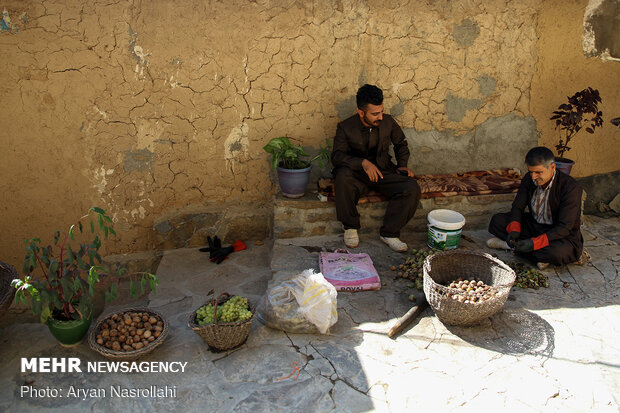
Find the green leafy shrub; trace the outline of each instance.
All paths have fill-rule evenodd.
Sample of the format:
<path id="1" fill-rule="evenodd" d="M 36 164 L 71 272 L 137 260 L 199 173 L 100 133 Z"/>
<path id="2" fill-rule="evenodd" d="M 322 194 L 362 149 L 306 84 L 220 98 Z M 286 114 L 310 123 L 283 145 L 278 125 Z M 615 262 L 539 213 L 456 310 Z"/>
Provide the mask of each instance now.
<path id="1" fill-rule="evenodd" d="M 155 292 L 158 281 L 155 275 L 146 272 L 128 274 L 127 269 L 122 267 L 115 271 L 104 265 L 99 252 L 103 242 L 111 235 L 117 235 L 112 226 L 112 221 L 102 208 L 94 207 L 65 232 L 55 231 L 52 244 L 42 247 L 40 238 L 35 238 L 24 241 L 26 252 L 22 271 L 25 278 L 14 279 L 11 284 L 17 289 L 15 298 L 18 303 L 27 303 L 27 294 L 31 299 L 31 305 L 33 313 L 40 316 L 41 323 L 45 323 L 50 317 L 60 320 L 78 319 L 90 316 L 93 301 L 96 291 L 102 291 L 107 302 L 113 301 L 116 297 L 118 286 L 123 279 L 129 279 L 130 293 L 134 298 L 138 296 L 138 284 L 142 293 L 148 288 Z M 38 267 L 41 277 L 36 279 L 34 272 Z"/>
<path id="2" fill-rule="evenodd" d="M 314 161 L 317 160 L 321 168 L 329 162 L 329 157 L 328 150 L 331 150 L 331 142 L 326 138 L 326 147 L 320 147 L 320 152 L 314 157 L 306 161 L 301 158 L 310 156 L 305 151 L 301 145 L 293 146 L 288 137 L 280 137 L 271 139 L 269 143 L 262 148 L 272 155 L 271 164 L 273 169 L 279 167 L 287 169 L 303 169 L 307 167 Z"/>

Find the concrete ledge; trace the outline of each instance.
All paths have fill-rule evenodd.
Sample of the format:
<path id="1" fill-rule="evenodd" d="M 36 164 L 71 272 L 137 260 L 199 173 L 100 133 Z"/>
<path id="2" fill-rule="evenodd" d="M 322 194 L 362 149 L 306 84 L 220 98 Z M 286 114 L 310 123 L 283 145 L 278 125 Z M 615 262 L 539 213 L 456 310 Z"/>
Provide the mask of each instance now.
<path id="1" fill-rule="evenodd" d="M 274 238 L 290 238 L 307 236 L 328 235 L 342 232 L 342 227 L 336 218 L 335 204 L 331 202 L 322 202 L 317 199 L 316 193 L 307 193 L 304 197 L 297 199 L 286 198 L 281 195 L 276 195 L 274 199 Z M 412 232 L 426 231 L 427 220 L 425 215 L 432 210 L 441 208 L 455 210 L 466 216 L 466 228 L 473 229 L 485 229 L 492 214 L 509 210 L 516 193 L 505 194 L 443 197 L 427 199 L 422 199 L 414 217 L 403 230 Z M 358 210 L 361 216 L 362 233 L 375 232 L 380 228 L 387 204 L 387 202 L 379 202 L 358 205 Z"/>

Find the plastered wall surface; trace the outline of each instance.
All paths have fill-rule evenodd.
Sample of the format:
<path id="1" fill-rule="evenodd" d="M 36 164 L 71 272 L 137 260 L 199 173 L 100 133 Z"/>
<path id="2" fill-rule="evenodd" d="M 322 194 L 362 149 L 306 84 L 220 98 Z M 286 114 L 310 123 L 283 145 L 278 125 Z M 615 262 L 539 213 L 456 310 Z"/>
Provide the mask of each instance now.
<path id="1" fill-rule="evenodd" d="M 584 17 L 586 8 L 594 8 L 604 3 L 614 3 L 608 0 L 560 1 L 552 0 L 542 2 L 538 20 L 538 30 L 542 35 L 538 42 L 538 67 L 531 86 L 531 105 L 532 115 L 536 118 L 540 136 L 540 143 L 553 149 L 559 140 L 554 121 L 549 120 L 554 110 L 561 104 L 567 102 L 567 97 L 588 87 L 599 90 L 602 101 L 598 108 L 603 112 L 604 125 L 591 136 L 582 129 L 571 141 L 571 150 L 564 155 L 576 162 L 570 175 L 581 177 L 620 170 L 620 130 L 609 122 L 612 118 L 620 117 L 620 60 L 603 59 L 596 56 L 586 56 L 587 43 L 595 40 L 584 36 Z M 616 21 L 620 21 L 620 14 L 615 14 Z M 613 33 L 617 37 L 619 26 Z"/>
<path id="2" fill-rule="evenodd" d="M 119 238 L 107 252 L 114 253 L 198 245 L 202 242 L 201 223 L 212 233 L 224 229 L 227 217 L 239 218 L 232 226 L 262 236 L 270 224 L 269 209 L 276 189 L 263 146 L 273 137 L 288 135 L 297 143 L 316 147 L 334 134 L 337 122 L 355 112 L 354 94 L 361 83 L 375 83 L 384 89 L 386 111 L 396 116 L 409 140 L 413 154 L 409 164 L 416 173 L 443 172 L 500 167 L 522 167 L 523 151 L 537 143 L 542 120 L 547 117 L 540 94 L 561 93 L 544 83 L 560 73 L 550 57 L 559 56 L 547 42 L 565 43 L 552 22 L 561 18 L 552 7 L 534 0 L 504 1 L 356 1 L 220 1 L 52 1 L 3 1 L 0 6 L 6 13 L 0 25 L 0 96 L 0 146 L 4 160 L 0 165 L 2 201 L 0 259 L 19 265 L 25 237 L 48 237 L 93 205 L 101 206 L 114 217 Z M 571 17 L 565 24 L 577 38 L 584 2 L 570 5 Z M 174 225 L 185 227 L 192 242 L 165 239 Z M 593 75 L 612 73 L 582 57 L 580 65 L 592 65 Z M 590 172 L 613 169 L 607 156 Z M 602 94 L 618 80 L 601 83 Z M 545 40 L 548 33 L 559 39 Z"/>

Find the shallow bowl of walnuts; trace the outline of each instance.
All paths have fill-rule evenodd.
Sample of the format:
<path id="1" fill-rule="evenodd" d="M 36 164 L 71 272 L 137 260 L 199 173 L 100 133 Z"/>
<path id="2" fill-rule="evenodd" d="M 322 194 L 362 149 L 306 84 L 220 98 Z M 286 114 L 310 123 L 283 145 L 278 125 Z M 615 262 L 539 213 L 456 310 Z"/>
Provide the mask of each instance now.
<path id="1" fill-rule="evenodd" d="M 146 308 L 130 308 L 102 316 L 98 320 L 95 326 L 91 330 L 88 337 L 89 344 L 92 349 L 109 358 L 123 360 L 132 360 L 146 355 L 162 344 L 168 334 L 169 328 L 169 323 L 159 312 Z"/>

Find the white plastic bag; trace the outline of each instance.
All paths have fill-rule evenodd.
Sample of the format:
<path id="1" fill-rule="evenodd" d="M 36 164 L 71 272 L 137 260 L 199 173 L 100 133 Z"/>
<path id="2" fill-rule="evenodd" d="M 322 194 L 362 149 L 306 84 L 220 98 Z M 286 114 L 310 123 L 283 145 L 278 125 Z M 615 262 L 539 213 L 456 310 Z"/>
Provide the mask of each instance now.
<path id="1" fill-rule="evenodd" d="M 337 322 L 337 293 L 334 287 L 325 279 L 321 273 L 315 273 L 311 270 L 305 270 L 304 272 L 269 289 L 261 301 L 258 317 L 260 321 L 270 327 L 293 333 L 315 333 L 317 329 L 321 334 L 325 334 L 329 328 Z"/>

